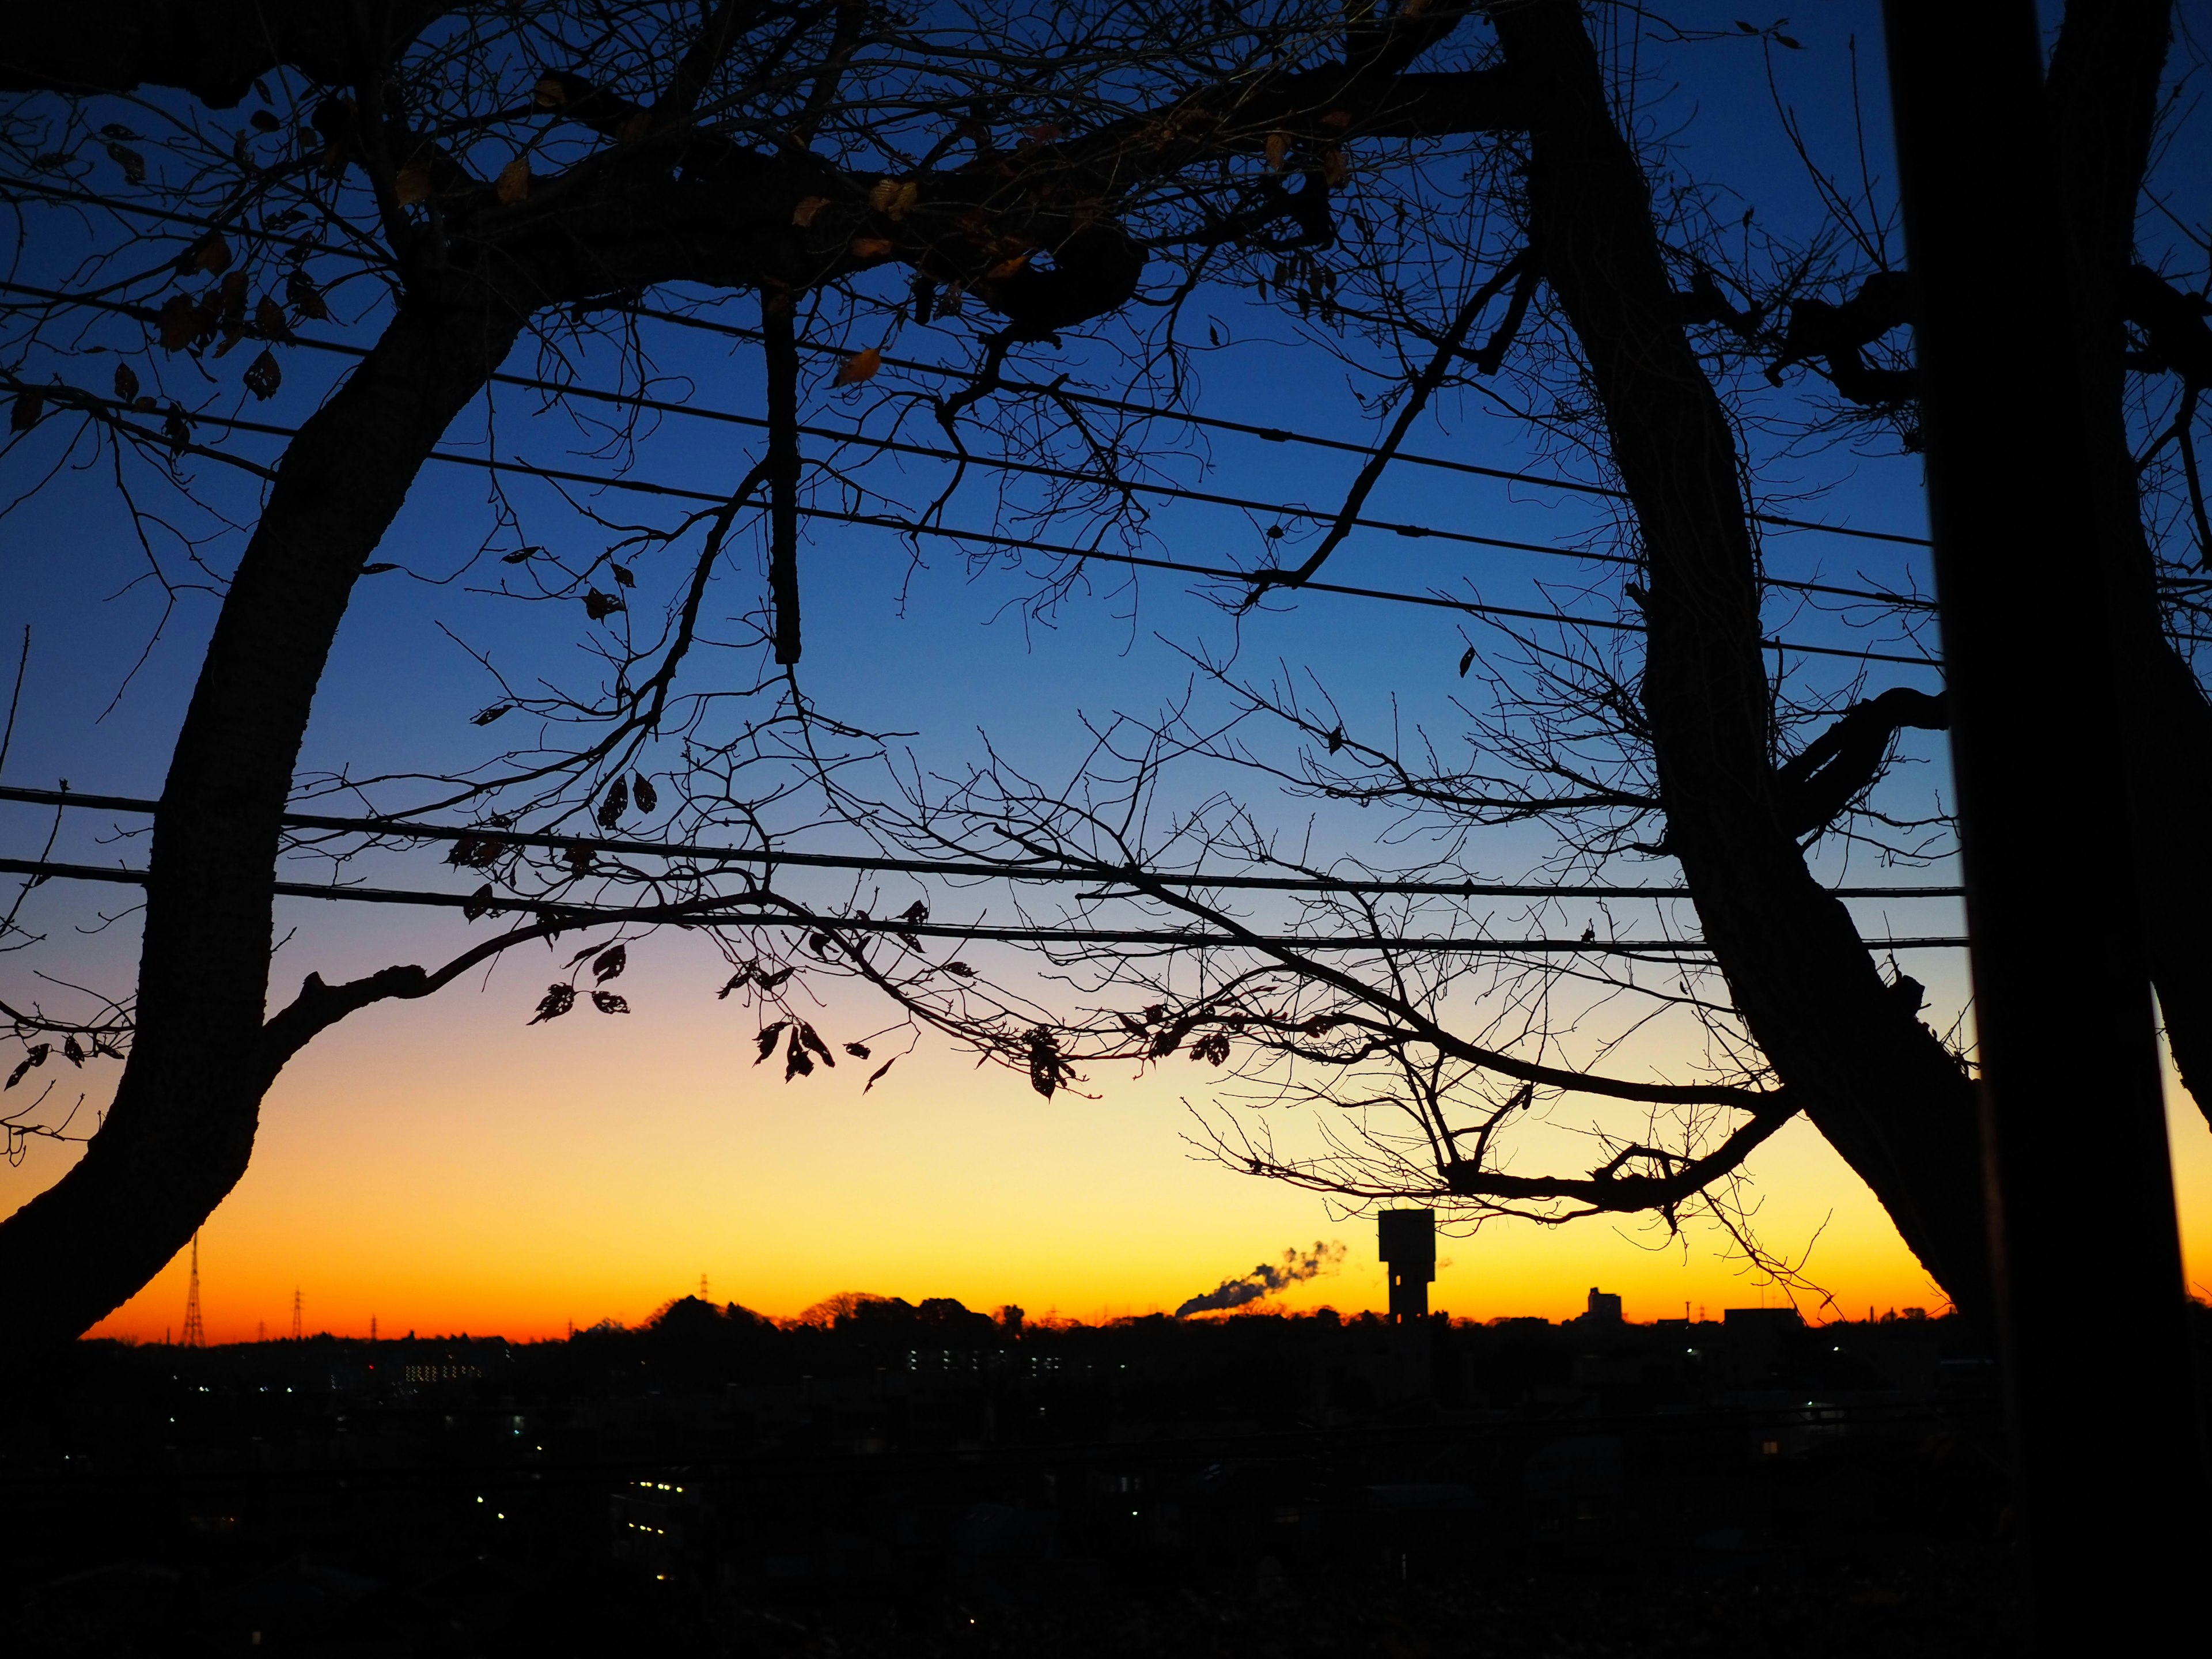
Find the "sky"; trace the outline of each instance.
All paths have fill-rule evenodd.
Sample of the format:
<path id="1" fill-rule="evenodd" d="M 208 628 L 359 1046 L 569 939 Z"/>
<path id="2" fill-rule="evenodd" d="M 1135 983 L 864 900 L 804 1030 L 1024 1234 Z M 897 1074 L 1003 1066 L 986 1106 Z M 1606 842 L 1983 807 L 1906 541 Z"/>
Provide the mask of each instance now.
<path id="1" fill-rule="evenodd" d="M 632 948 L 628 1018 L 524 1024 L 556 962 L 512 959 L 425 1002 L 377 1006 L 325 1035 L 285 1071 L 264 1103 L 252 1166 L 201 1235 L 202 1308 L 212 1342 L 289 1332 L 296 1291 L 307 1330 L 552 1334 L 608 1318 L 630 1322 L 697 1287 L 779 1317 L 849 1290 L 1090 1319 L 1167 1309 L 1290 1248 L 1343 1241 L 1345 1266 L 1274 1299 L 1286 1308 L 1383 1306 L 1372 1223 L 1198 1156 L 1192 1115 L 1221 1109 L 1207 1070 L 1176 1057 L 1154 1073 L 1103 1067 L 1053 1100 L 927 1037 L 873 1090 L 853 1060 L 793 1084 L 754 1060 L 751 1016 L 714 997 L 721 962 L 698 939 L 660 937 Z M 1022 611 L 1023 582 L 1003 569 L 972 575 L 941 546 L 919 570 L 886 533 L 817 524 L 805 550 L 808 686 L 832 713 L 908 738 L 920 764 L 951 771 L 993 747 L 1047 775 L 1073 765 L 1090 720 L 1173 700 L 1195 648 L 1312 671 L 1362 732 L 1395 719 L 1455 734 L 1464 618 L 1409 606 L 1310 598 L 1234 623 L 1168 574 L 1073 599 L 1042 621 Z M 216 608 L 208 592 L 180 591 L 170 612 L 100 472 L 64 470 L 0 529 L 0 638 L 31 628 L 31 670 L 2 781 L 153 795 Z M 496 746 L 470 719 L 497 690 L 459 640 L 521 677 L 579 673 L 575 630 L 451 581 L 487 532 L 483 474 L 432 467 L 379 556 L 403 568 L 363 581 L 319 697 L 302 772 L 461 767 Z M 1566 1316 L 1602 1286 L 1639 1320 L 1778 1300 L 1709 1223 L 1670 1237 L 1643 1220 L 1593 1218 L 1559 1228 L 1504 1220 L 1442 1243 L 1433 1304 L 1462 1317 Z M 1746 1171 L 1759 1238 L 1832 1294 L 1822 1316 L 1942 1302 L 1865 1188 L 1802 1121 L 1759 1150 Z M 1773 219 L 1811 212 L 1802 171 L 1779 134 L 1757 48 L 1652 49 L 1643 118 L 1689 172 L 1719 179 Z M 1364 441 L 1372 434 L 1346 377 L 1243 294 L 1204 296 L 1225 345 L 1199 354 L 1194 404 L 1203 413 Z M 1492 549 L 1361 533 L 1331 562 L 1334 580 L 1611 613 L 1578 591 L 1589 568 Z M 451 955 L 468 933 L 458 917 L 284 900 L 272 989 Z M 0 964 L 10 998 L 127 986 L 135 943 L 125 890 L 52 884 L 28 896 L 22 917 L 46 942 Z M 1402 466 L 1387 474 L 1370 514 L 1541 544 L 1575 544 L 1602 526 L 1584 498 Z M 1786 454 L 1766 447 L 1757 476 L 1791 514 L 1912 535 L 1924 528 L 1915 465 L 1844 447 Z M 1158 457 L 1164 477 L 1236 495 L 1333 507 L 1357 459 L 1218 434 Z M 1853 157 L 1848 40 L 1877 42 L 1871 7 L 1838 7 L 1792 30 L 1805 50 L 1775 53 L 1777 83 L 1823 157 Z M 2169 1117 L 2188 1273 L 2200 1295 L 2212 1284 L 2212 1130 L 2169 1077 Z M 746 347 L 667 329 L 650 337 L 672 398 L 703 407 L 758 408 Z M 757 433 L 672 417 L 638 447 L 637 475 L 710 489 L 739 476 Z M 1917 549 L 1777 530 L 1766 547 L 1777 574 L 1844 583 L 1927 580 Z M 1466 397 L 1440 402 L 1409 447 L 1550 475 L 1519 424 Z M 1188 503 L 1158 507 L 1150 550 L 1205 564 L 1252 561 L 1265 526 L 1249 514 Z M 183 1255 L 96 1331 L 157 1341 L 182 1323 L 187 1267 Z M 601 471 L 559 420 L 502 404 L 495 453 Z M 70 814 L 55 856 L 138 862 L 129 817 Z M 516 485 L 530 538 L 586 546 L 594 532 L 541 484 Z M 1856 907 L 1869 934 L 1956 932 L 1956 907 L 1940 902 Z M 73 1152 L 39 1141 L 0 1175 L 0 1212 L 52 1183 Z M 1960 952 L 1911 956 L 1940 1029 L 1966 998 Z M 331 362 L 294 352 L 273 415 L 297 420 L 331 383 Z M 1543 854 L 1538 837 L 1509 830 L 1480 843 L 1477 868 L 1510 879 Z M 453 885 L 434 853 L 384 855 L 362 869 L 396 885 Z M 834 1043 L 882 1025 L 884 1010 L 839 991 L 817 1019 Z M 1863 643 L 1831 616 L 1774 612 L 1781 633 L 1806 643 Z M 51 815 L 0 805 L 0 846 L 35 854 Z M 1941 739 L 1915 734 L 1900 788 L 1942 789 Z M 25 445 L 0 465 L 11 497 L 58 454 Z M 1108 348 L 1077 341 L 1029 368 L 1103 371 Z M 1243 781 L 1255 811 L 1289 825 L 1316 810 Z M 1878 74 L 1860 65 L 1874 172 L 1882 170 Z M 1357 848 L 1373 828 L 1321 811 L 1320 843 Z M 821 418 L 856 418 L 865 404 L 816 380 Z M 909 331 L 890 345 L 957 355 L 952 337 Z M 1661 1070 L 1688 1061 L 1656 1038 L 1629 1054 Z M 1890 664 L 1869 686 L 1936 684 L 1928 672 Z M 1879 872 L 1829 851 L 1818 866 L 1827 879 Z M 918 505 L 936 475 L 920 465 L 896 488 Z M 606 497 L 629 518 L 670 521 L 662 506 Z M 757 602 L 737 574 L 716 594 L 732 611 Z M 989 503 L 970 491 L 948 521 L 981 523 Z M 1942 861 L 1889 878 L 1942 884 L 1954 871 Z"/>

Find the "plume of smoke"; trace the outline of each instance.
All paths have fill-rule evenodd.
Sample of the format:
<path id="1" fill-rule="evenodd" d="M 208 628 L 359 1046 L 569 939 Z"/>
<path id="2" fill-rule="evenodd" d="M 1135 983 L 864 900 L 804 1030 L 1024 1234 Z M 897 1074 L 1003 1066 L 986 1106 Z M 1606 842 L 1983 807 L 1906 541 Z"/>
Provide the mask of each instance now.
<path id="1" fill-rule="evenodd" d="M 1289 1286 L 1340 1269 L 1346 1249 L 1342 1242 L 1325 1243 L 1316 1240 L 1310 1251 L 1302 1254 L 1294 1247 L 1285 1251 L 1279 1264 L 1261 1263 L 1243 1276 L 1224 1280 L 1212 1291 L 1189 1298 L 1175 1310 L 1175 1317 L 1182 1318 L 1196 1313 L 1236 1308 L 1252 1303 Z"/>

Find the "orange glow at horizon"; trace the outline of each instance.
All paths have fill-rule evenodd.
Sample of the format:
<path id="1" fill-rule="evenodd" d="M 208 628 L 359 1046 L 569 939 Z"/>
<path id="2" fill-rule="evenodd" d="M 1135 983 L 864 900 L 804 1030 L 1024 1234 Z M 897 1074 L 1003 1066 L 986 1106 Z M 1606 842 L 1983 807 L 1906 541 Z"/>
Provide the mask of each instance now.
<path id="1" fill-rule="evenodd" d="M 1085 1319 L 1164 1310 L 1296 1245 L 1340 1239 L 1348 1247 L 1343 1271 L 1295 1286 L 1267 1306 L 1381 1310 L 1385 1298 L 1371 1221 L 1333 1219 L 1316 1196 L 1237 1175 L 1188 1155 L 1183 1102 L 1217 1074 L 1093 1077 L 1097 1099 L 1038 1099 L 1023 1080 L 924 1047 L 865 1097 L 854 1064 L 786 1085 L 776 1066 L 753 1067 L 750 1017 L 702 994 L 696 974 L 633 970 L 635 1015 L 523 1029 L 518 1012 L 535 969 L 496 976 L 486 994 L 375 1009 L 328 1034 L 287 1071 L 267 1101 L 252 1170 L 202 1231 L 202 1299 L 210 1343 L 289 1334 L 295 1286 L 308 1334 L 472 1334 L 544 1339 L 610 1317 L 633 1324 L 708 1276 L 713 1297 L 782 1318 L 843 1290 Z M 1573 1315 L 1593 1285 L 1621 1293 L 1632 1321 L 1775 1301 L 1708 1224 L 1672 1242 L 1644 1218 L 1598 1218 L 1553 1228 L 1513 1222 L 1442 1240 L 1431 1305 L 1461 1317 Z M 1761 1243 L 1790 1257 L 1814 1243 L 1806 1274 L 1835 1296 L 1823 1318 L 1944 1302 L 1863 1185 L 1802 1121 L 1760 1149 L 1750 1168 Z M 2194 1292 L 2212 1282 L 2212 1131 L 2168 1079 L 2185 1250 Z M 182 1325 L 188 1251 L 94 1333 L 160 1342 Z M 52 1157 L 8 1173 L 0 1197 L 12 1208 L 61 1172 Z"/>

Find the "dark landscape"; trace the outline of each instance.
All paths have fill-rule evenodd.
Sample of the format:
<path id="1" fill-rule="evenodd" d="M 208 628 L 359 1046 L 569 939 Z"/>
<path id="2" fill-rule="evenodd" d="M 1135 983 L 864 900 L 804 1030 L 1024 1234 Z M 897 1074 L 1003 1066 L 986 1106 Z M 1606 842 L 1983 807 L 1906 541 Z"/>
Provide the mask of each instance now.
<path id="1" fill-rule="evenodd" d="M 721 1654 L 1967 1654 L 2008 1651 L 2020 1633 L 1993 1368 L 1958 1319 L 1896 1316 L 1810 1328 L 1786 1308 L 1631 1326 L 1613 1316 L 1393 1326 L 1373 1316 L 1244 1315 L 1044 1328 L 943 1302 L 863 1301 L 830 1327 L 787 1327 L 686 1297 L 636 1330 L 596 1328 L 545 1343 L 469 1336 L 275 1341 L 201 1349 L 82 1342 L 20 1397 L 5 1462 L 5 1589 L 23 1653 L 427 1655 L 617 1650 Z"/>

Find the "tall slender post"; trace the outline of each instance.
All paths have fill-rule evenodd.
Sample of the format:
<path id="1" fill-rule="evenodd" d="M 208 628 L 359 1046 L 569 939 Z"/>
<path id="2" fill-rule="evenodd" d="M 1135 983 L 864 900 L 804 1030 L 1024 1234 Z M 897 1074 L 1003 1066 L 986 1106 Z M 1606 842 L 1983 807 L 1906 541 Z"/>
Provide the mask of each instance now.
<path id="1" fill-rule="evenodd" d="M 2045 1654 L 2150 1650 L 2159 1633 L 2187 1628 L 2203 1563 L 2203 1469 L 2188 1370 L 2179 1249 L 2122 760 L 2120 575 L 2096 556 L 2106 477 L 2088 416 L 2090 332 L 2082 276 L 2063 222 L 2045 126 L 2038 22 L 2033 0 L 1885 1 L 1889 70 L 1915 312 L 1927 477 L 1970 933 L 1998 1322 L 2036 1626 Z M 2059 963 L 2033 938 L 2056 909 L 2096 946 Z"/>

